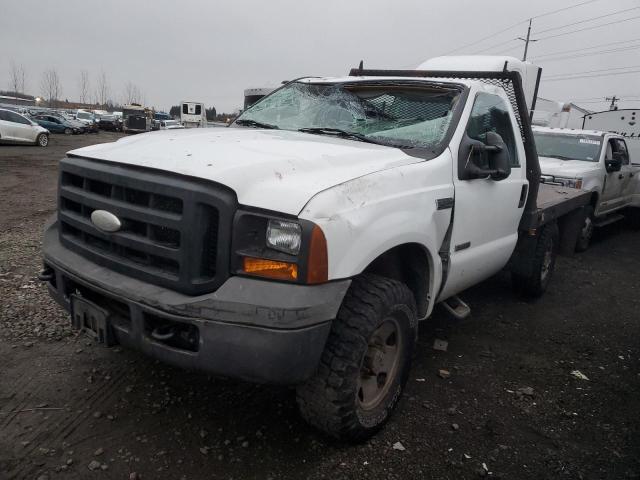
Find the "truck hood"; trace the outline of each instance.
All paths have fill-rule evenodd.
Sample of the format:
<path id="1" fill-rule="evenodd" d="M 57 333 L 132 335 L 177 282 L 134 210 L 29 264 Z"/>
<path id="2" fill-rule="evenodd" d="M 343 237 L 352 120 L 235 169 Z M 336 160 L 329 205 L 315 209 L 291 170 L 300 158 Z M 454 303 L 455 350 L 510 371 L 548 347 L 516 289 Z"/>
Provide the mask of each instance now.
<path id="1" fill-rule="evenodd" d="M 550 175 L 571 178 L 582 178 L 588 175 L 596 174 L 599 170 L 599 163 L 579 160 L 563 160 L 555 158 L 545 157 L 539 157 L 541 171 L 543 175 Z"/>
<path id="2" fill-rule="evenodd" d="M 127 137 L 112 143 L 99 144 L 70 151 L 70 155 L 156 169 L 213 181 L 226 185 L 235 191 L 240 204 L 296 215 L 316 193 L 347 181 L 378 171 L 421 161 L 396 148 L 337 138 L 282 130 L 265 130 L 250 128 L 201 128 L 184 130 L 167 130 Z"/>

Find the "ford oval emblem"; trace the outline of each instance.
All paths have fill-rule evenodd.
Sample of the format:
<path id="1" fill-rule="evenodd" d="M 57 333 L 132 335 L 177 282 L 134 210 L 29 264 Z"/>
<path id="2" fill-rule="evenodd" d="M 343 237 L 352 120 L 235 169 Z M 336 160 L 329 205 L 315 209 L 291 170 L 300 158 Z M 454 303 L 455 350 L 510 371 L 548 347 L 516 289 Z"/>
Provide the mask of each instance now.
<path id="1" fill-rule="evenodd" d="M 122 226 L 120 219 L 115 215 L 105 210 L 94 210 L 91 215 L 91 222 L 100 230 L 107 232 L 115 232 L 119 230 Z"/>

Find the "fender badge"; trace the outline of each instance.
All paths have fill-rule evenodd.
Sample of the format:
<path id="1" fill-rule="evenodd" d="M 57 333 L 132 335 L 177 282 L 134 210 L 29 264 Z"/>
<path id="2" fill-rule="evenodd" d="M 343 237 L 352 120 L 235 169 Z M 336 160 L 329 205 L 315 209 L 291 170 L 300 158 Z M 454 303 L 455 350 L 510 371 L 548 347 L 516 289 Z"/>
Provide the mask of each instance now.
<path id="1" fill-rule="evenodd" d="M 120 230 L 122 226 L 120 219 L 115 215 L 105 210 L 94 210 L 91 215 L 91 221 L 95 227 L 102 231 L 111 233 L 116 232 Z"/>

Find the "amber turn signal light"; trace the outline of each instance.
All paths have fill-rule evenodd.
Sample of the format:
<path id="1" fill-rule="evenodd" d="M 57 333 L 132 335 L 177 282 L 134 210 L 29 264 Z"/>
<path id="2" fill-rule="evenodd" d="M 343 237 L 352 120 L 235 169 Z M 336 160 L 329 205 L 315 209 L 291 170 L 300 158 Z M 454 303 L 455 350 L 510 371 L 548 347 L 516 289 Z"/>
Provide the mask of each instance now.
<path id="1" fill-rule="evenodd" d="M 323 283 L 328 281 L 328 259 L 326 238 L 321 228 L 316 225 L 312 231 L 310 243 L 309 252 L 307 271 L 307 284 L 316 284 Z"/>
<path id="2" fill-rule="evenodd" d="M 243 271 L 248 274 L 275 279 L 294 281 L 298 279 L 298 266 L 293 263 L 284 262 L 258 258 L 250 257 L 243 257 Z"/>

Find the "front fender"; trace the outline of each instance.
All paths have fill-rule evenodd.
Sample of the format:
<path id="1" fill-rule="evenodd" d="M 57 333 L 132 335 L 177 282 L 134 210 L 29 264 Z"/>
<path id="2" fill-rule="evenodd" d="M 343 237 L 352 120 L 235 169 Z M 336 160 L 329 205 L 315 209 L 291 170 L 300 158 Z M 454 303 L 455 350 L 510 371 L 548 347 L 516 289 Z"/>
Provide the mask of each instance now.
<path id="1" fill-rule="evenodd" d="M 312 221 L 321 227 L 327 240 L 330 280 L 352 277 L 361 273 L 379 256 L 392 248 L 402 244 L 413 243 L 423 246 L 428 253 L 432 267 L 430 289 L 439 289 L 442 268 L 438 253 L 451 219 L 452 209 L 438 209 L 437 199 L 453 198 L 452 167 L 450 152 L 446 150 L 442 155 L 432 160 L 394 168 L 359 177 L 326 190 L 314 196 L 300 213 L 300 217 Z"/>

